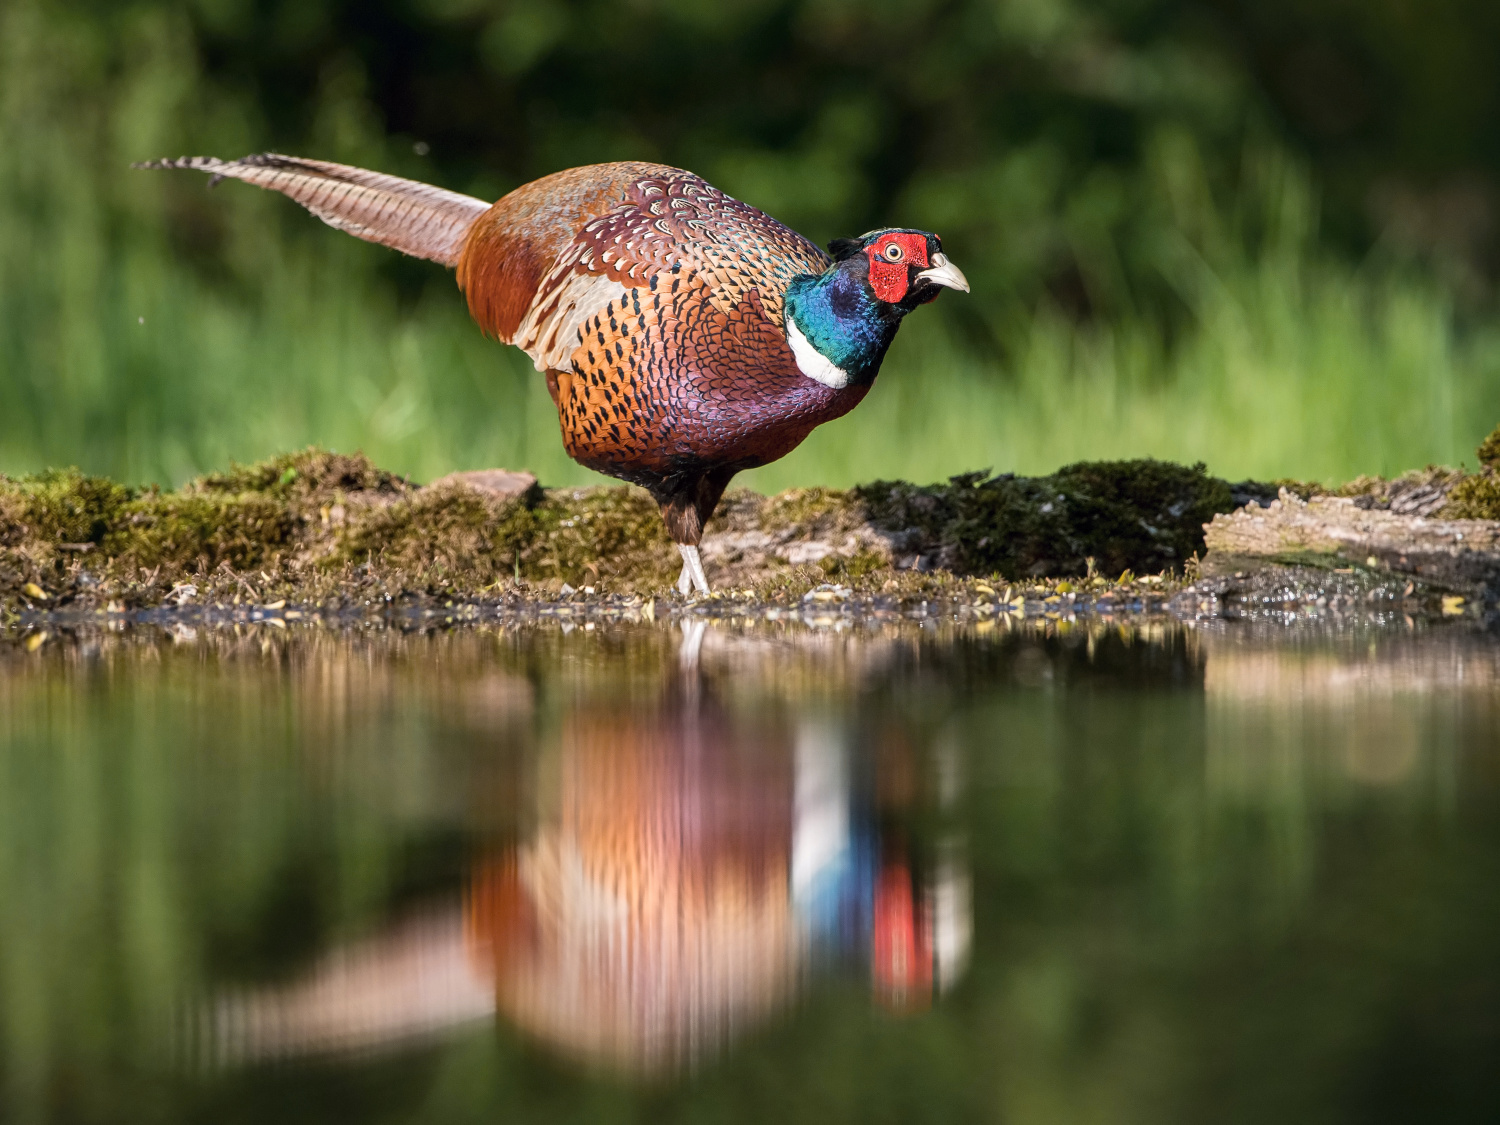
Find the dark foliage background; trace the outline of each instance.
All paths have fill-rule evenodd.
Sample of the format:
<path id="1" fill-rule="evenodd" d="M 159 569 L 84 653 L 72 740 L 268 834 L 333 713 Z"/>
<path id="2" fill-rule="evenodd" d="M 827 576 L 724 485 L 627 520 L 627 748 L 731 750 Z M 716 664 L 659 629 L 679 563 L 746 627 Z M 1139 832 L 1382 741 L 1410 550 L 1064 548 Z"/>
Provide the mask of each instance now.
<path id="1" fill-rule="evenodd" d="M 507 188 L 561 167 L 605 159 L 645 157 L 706 170 L 821 239 L 878 225 L 915 198 L 959 240 L 986 247 L 1001 233 L 1004 256 L 974 266 L 1019 298 L 1044 285 L 1080 312 L 1116 312 L 1128 298 L 1122 279 L 1151 290 L 1149 242 L 1160 208 L 1140 189 L 1141 169 L 1164 126 L 1190 134 L 1218 188 L 1233 188 L 1248 143 L 1275 140 L 1302 154 L 1326 187 L 1327 234 L 1347 253 L 1361 254 L 1385 240 L 1393 251 L 1426 256 L 1482 291 L 1494 257 L 1492 226 L 1500 101 L 1500 7 L 1478 1 L 1339 0 L 1000 0 L 726 0 L 718 3 L 443 0 L 233 0 L 188 8 L 206 80 L 253 101 L 270 144 L 297 150 L 314 141 L 320 96 L 331 82 L 356 86 L 392 135 L 426 146 L 438 179 Z M 1123 245 L 1127 279 L 1111 276 L 1108 241 Z"/>
<path id="2" fill-rule="evenodd" d="M 489 197 L 559 167 L 631 156 L 687 166 L 821 241 L 893 221 L 937 229 L 976 287 L 972 300 L 944 300 L 892 357 L 897 372 L 922 366 L 923 399 L 894 398 L 788 466 L 788 480 L 936 474 L 988 465 L 1046 471 L 1073 456 L 1145 454 L 1207 460 L 1218 473 L 1349 475 L 1465 456 L 1490 426 L 1500 370 L 1494 332 L 1496 162 L 1500 159 L 1500 7 L 1477 0 L 724 0 L 13 0 L 0 15 L 0 110 L 11 143 L 1 161 L 0 293 L 1 468 L 79 461 L 134 477 L 176 477 L 306 440 L 364 446 L 408 472 L 503 460 L 570 477 L 521 367 L 464 343 L 451 282 L 426 265 L 339 243 L 300 213 L 233 188 L 205 195 L 200 181 L 127 173 L 128 161 L 191 149 L 229 156 L 269 148 L 371 165 Z M 908 416 L 987 418 L 990 431 L 912 430 L 884 462 L 859 453 Z M 274 415 L 174 367 L 173 352 L 209 353 L 220 385 L 259 388 L 282 405 Z M 174 335 L 128 332 L 148 308 L 170 312 Z M 1102 404 L 1108 424 L 1067 418 L 1083 403 Z M 245 421 L 241 432 L 219 432 L 225 411 Z"/>

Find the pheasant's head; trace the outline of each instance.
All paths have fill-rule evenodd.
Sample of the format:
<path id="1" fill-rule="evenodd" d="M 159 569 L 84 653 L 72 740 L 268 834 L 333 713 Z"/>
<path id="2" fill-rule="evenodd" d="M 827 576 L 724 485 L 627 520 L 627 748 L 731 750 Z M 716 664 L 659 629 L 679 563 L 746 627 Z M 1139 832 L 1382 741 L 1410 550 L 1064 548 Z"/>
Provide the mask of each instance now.
<path id="1" fill-rule="evenodd" d="M 828 246 L 834 262 L 820 275 L 803 275 L 793 279 L 786 292 L 785 321 L 788 343 L 803 375 L 836 389 L 872 381 L 903 317 L 918 306 L 932 301 L 943 287 L 970 291 L 964 274 L 945 257 L 937 235 L 912 229 L 881 229 L 856 238 L 836 240 Z"/>
<path id="2" fill-rule="evenodd" d="M 876 300 L 907 310 L 932 301 L 943 287 L 969 292 L 969 284 L 961 271 L 943 255 L 940 238 L 933 233 L 910 229 L 881 229 L 856 238 L 835 240 L 829 248 L 836 264 L 849 263 L 855 270 L 867 270 L 867 283 Z"/>

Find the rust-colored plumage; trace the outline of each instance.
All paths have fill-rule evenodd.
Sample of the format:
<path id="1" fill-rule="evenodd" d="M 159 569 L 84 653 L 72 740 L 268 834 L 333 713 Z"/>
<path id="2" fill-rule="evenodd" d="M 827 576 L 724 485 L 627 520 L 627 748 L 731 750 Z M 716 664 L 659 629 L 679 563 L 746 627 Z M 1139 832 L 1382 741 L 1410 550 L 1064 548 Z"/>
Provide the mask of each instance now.
<path id="1" fill-rule="evenodd" d="M 569 170 L 524 186 L 501 200 L 474 224 L 457 268 L 474 318 L 488 331 L 526 351 L 549 377 L 567 453 L 582 464 L 651 489 L 677 542 L 692 546 L 733 472 L 774 460 L 796 446 L 815 425 L 850 409 L 863 395 L 865 386 L 835 391 L 801 376 L 780 325 L 783 293 L 794 275 L 822 273 L 829 261 L 815 246 L 755 209 L 732 199 L 690 173 L 658 165 L 626 163 Z"/>
<path id="2" fill-rule="evenodd" d="M 268 154 L 229 163 L 206 157 L 157 162 L 149 167 L 192 168 L 286 193 L 329 223 L 357 236 L 454 267 L 473 316 L 484 331 L 525 351 L 548 380 L 568 455 L 588 467 L 650 489 L 685 557 L 681 589 L 708 587 L 695 549 L 707 520 L 734 473 L 785 456 L 818 425 L 851 410 L 866 393 L 902 314 L 936 295 L 937 286 L 968 287 L 925 232 L 879 232 L 849 242 L 836 263 L 796 232 L 681 169 L 628 161 L 570 169 L 522 186 L 492 205 L 453 192 L 346 166 Z M 787 302 L 795 284 L 805 287 L 805 309 L 794 322 Z M 871 289 L 871 269 L 882 289 Z"/>

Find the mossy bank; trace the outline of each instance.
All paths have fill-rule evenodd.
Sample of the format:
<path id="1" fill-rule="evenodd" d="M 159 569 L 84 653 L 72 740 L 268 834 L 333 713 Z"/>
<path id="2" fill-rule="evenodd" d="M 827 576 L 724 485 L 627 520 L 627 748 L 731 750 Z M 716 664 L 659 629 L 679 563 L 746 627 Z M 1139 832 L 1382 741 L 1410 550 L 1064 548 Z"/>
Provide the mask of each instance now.
<path id="1" fill-rule="evenodd" d="M 649 495 L 629 487 L 547 490 L 521 474 L 460 474 L 423 487 L 354 456 L 313 449 L 199 478 L 178 491 L 133 488 L 68 469 L 0 482 L 0 614 L 39 610 L 126 611 L 162 605 L 294 604 L 352 609 L 408 600 L 555 599 L 574 590 L 644 597 L 666 596 L 680 563 Z M 846 491 L 805 488 L 766 498 L 741 489 L 727 495 L 702 544 L 709 577 L 716 588 L 767 601 L 797 598 L 832 582 L 857 593 L 929 598 L 988 582 L 1105 589 L 1147 574 L 1178 582 L 1196 577 L 1207 523 L 1246 504 L 1268 504 L 1283 486 L 1305 498 L 1326 490 L 1294 482 L 1226 482 L 1197 467 L 1141 460 L 1075 464 L 1039 479 L 973 473 L 933 486 L 881 481 Z M 1434 470 L 1389 482 L 1362 478 L 1341 491 L 1367 506 L 1465 507 L 1464 514 L 1500 515 L 1493 456 L 1476 475 Z"/>

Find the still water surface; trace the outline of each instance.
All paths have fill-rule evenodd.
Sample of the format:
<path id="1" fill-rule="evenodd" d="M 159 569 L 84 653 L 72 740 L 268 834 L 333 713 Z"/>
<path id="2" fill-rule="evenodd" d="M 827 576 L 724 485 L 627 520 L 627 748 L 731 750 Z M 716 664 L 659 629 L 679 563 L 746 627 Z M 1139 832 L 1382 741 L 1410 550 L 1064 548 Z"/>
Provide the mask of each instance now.
<path id="1" fill-rule="evenodd" d="M 1500 646 L 1492 636 L 1453 628 L 1051 625 L 999 628 L 891 627 L 836 633 L 767 626 L 379 630 L 140 631 L 0 647 L 0 1120 L 11 1122 L 979 1121 L 1052 1122 L 1495 1120 L 1500 1105 Z"/>

